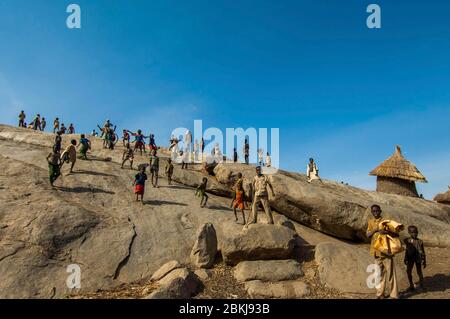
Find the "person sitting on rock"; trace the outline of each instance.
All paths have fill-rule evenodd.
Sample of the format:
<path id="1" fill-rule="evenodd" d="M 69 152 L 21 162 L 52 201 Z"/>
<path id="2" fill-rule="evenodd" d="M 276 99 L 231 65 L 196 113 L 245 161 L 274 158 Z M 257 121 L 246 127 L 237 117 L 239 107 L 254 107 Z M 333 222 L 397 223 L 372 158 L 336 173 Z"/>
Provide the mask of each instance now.
<path id="1" fill-rule="evenodd" d="M 232 201 L 231 206 L 233 209 L 235 218 L 235 222 L 238 222 L 237 211 L 238 207 L 241 210 L 243 219 L 243 225 L 247 224 L 246 223 L 244 209 L 245 211 L 245 194 L 243 186 L 243 182 L 242 173 L 238 173 L 238 178 L 235 184 L 234 189 L 234 195 Z"/>
<path id="2" fill-rule="evenodd" d="M 321 180 L 318 173 L 319 171 L 315 162 L 313 158 L 310 158 L 309 162 L 307 166 L 307 170 L 306 174 L 308 178 L 308 183 L 310 183 L 314 180 L 318 180 L 321 181 Z"/>
<path id="3" fill-rule="evenodd" d="M 124 168 L 124 164 L 128 161 L 130 162 L 130 169 L 134 168 L 133 167 L 134 156 L 134 152 L 131 148 L 129 143 L 127 143 L 126 146 L 126 148 L 123 153 L 122 159 L 122 163 L 121 167 L 122 169 Z"/>
<path id="4" fill-rule="evenodd" d="M 165 167 L 165 171 L 168 181 L 168 185 L 171 185 L 172 183 L 172 178 L 174 170 L 174 166 L 171 159 L 169 158 Z"/>
<path id="5" fill-rule="evenodd" d="M 408 226 L 408 232 L 410 237 L 405 239 L 404 241 L 406 248 L 404 262 L 407 267 L 407 276 L 409 281 L 409 285 L 408 291 L 414 291 L 415 289 L 412 277 L 412 271 L 415 264 L 416 269 L 419 279 L 419 285 L 420 289 L 424 290 L 423 280 L 422 265 L 425 270 L 426 266 L 426 257 L 424 248 L 423 241 L 418 238 L 418 228 L 415 226 Z"/>
<path id="6" fill-rule="evenodd" d="M 48 154 L 47 159 L 49 170 L 49 176 L 50 184 L 53 188 L 54 187 L 54 183 L 61 174 L 60 171 L 60 164 L 61 166 L 60 157 L 60 152 L 58 151 L 54 148 L 52 152 Z"/>
<path id="7" fill-rule="evenodd" d="M 200 205 L 200 207 L 205 207 L 207 203 L 209 197 L 208 196 L 206 193 L 208 179 L 205 177 L 204 177 L 201 184 L 197 187 L 195 195 L 201 198 Z"/>
<path id="8" fill-rule="evenodd" d="M 267 188 L 269 187 L 273 196 L 275 196 L 272 184 L 270 182 L 268 177 L 262 174 L 262 170 L 259 165 L 256 169 L 256 175 L 253 180 L 252 187 L 254 193 L 253 196 L 253 200 L 251 214 L 248 219 L 248 224 L 247 222 L 246 227 L 251 224 L 257 223 L 258 207 L 261 202 L 267 217 L 268 224 L 274 224 L 272 213 L 269 203 L 268 197 L 268 193 Z"/>
<path id="9" fill-rule="evenodd" d="M 147 176 L 145 172 L 146 168 L 144 164 L 139 167 L 139 173 L 135 175 L 135 179 L 133 184 L 135 188 L 134 193 L 135 191 L 136 197 L 136 202 L 139 202 L 139 195 L 141 198 L 141 202 L 144 206 L 144 199 L 143 201 L 145 190 L 145 185 L 147 178 Z"/>
<path id="10" fill-rule="evenodd" d="M 157 150 L 152 150 L 152 152 L 150 158 L 150 166 L 151 178 L 152 186 L 156 188 L 158 187 L 159 169 L 159 158 L 157 155 Z"/>

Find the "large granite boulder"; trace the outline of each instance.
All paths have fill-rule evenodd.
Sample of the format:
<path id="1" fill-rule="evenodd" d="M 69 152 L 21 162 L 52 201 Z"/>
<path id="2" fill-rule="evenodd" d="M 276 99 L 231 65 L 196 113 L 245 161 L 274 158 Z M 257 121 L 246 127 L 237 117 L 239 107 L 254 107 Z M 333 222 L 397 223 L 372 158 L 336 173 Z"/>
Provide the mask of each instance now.
<path id="1" fill-rule="evenodd" d="M 192 297 L 196 293 L 200 283 L 197 276 L 192 272 L 186 268 L 178 268 L 173 270 L 166 275 L 158 281 L 159 286 L 156 290 L 146 297 L 146 299 L 187 299 Z"/>
<path id="2" fill-rule="evenodd" d="M 207 223 L 201 226 L 197 234 L 197 238 L 193 248 L 191 252 L 191 261 L 193 265 L 199 268 L 211 268 L 215 260 L 217 252 L 217 238 L 216 231 L 214 227 L 211 223 Z"/>
<path id="3" fill-rule="evenodd" d="M 287 227 L 276 225 L 258 224 L 254 224 L 245 229 L 240 233 L 224 239 L 221 248 L 223 258 L 226 263 L 231 265 L 235 265 L 242 261 L 251 260 L 261 260 L 286 259 L 290 257 L 294 248 L 296 233 Z"/>
<path id="4" fill-rule="evenodd" d="M 157 281 L 161 279 L 174 270 L 180 268 L 182 268 L 182 266 L 178 261 L 174 260 L 168 262 L 163 265 L 152 275 L 151 280 L 153 281 Z"/>
<path id="5" fill-rule="evenodd" d="M 369 266 L 374 264 L 374 258 L 370 256 L 368 247 L 361 247 L 344 243 L 328 242 L 330 243 L 321 243 L 316 246 L 315 255 L 315 260 L 318 266 L 319 277 L 322 283 L 329 287 L 345 293 L 375 293 L 375 288 L 369 288 L 368 282 L 369 278 L 374 272 Z M 404 276 L 404 272 L 402 268 L 402 262 L 401 258 L 395 258 L 397 279 L 399 281 L 403 280 Z"/>
<path id="6" fill-rule="evenodd" d="M 344 239 L 359 241 L 367 239 L 365 235 L 367 220 L 370 214 L 368 208 L 373 204 L 380 204 L 386 218 L 393 219 L 406 225 L 415 225 L 419 227 L 423 241 L 428 245 L 450 247 L 450 207 L 422 199 L 374 192 L 368 191 L 326 180 L 321 183 L 308 183 L 305 175 L 280 170 L 276 173 L 268 175 L 275 191 L 275 197 L 269 197 L 271 207 L 293 220 L 324 233 Z M 215 173 L 217 180 L 223 185 L 228 187 L 233 183 L 233 179 L 237 172 L 243 173 L 244 181 L 250 182 L 255 174 L 254 167 L 241 164 L 220 163 L 216 166 Z"/>

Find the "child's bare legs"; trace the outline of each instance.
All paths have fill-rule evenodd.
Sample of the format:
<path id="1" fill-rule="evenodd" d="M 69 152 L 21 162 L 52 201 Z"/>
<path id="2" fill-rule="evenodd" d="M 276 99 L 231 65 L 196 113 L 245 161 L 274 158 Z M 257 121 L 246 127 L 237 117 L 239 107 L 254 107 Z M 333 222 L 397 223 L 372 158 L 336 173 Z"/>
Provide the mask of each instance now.
<path id="1" fill-rule="evenodd" d="M 168 185 L 171 185 L 172 183 L 172 176 L 170 175 L 168 175 Z"/>
<path id="2" fill-rule="evenodd" d="M 74 161 L 71 165 L 70 172 L 71 173 L 73 173 L 73 170 L 75 163 Z"/>
<path id="3" fill-rule="evenodd" d="M 151 178 L 153 187 L 158 187 L 158 172 L 152 172 L 152 176 Z"/>
<path id="4" fill-rule="evenodd" d="M 234 211 L 235 221 L 236 223 L 238 221 L 237 212 L 237 210 L 235 206 L 233 210 Z"/>
<path id="5" fill-rule="evenodd" d="M 143 198 L 144 196 L 144 194 L 136 194 L 136 202 L 139 202 L 139 195 L 141 198 L 140 200 L 142 204 L 144 204 Z"/>
<path id="6" fill-rule="evenodd" d="M 241 209 L 243 220 L 243 225 L 247 224 L 246 223 L 244 209 Z"/>
<path id="7" fill-rule="evenodd" d="M 419 279 L 419 285 L 420 289 L 424 289 L 423 280 L 423 278 L 422 267 L 420 263 L 416 263 L 416 269 Z"/>

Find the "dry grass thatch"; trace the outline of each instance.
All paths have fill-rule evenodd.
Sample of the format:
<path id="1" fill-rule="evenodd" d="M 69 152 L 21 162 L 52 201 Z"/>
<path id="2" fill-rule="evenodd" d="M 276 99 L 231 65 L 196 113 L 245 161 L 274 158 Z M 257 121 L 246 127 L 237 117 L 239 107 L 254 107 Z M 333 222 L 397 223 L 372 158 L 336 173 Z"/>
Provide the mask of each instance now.
<path id="1" fill-rule="evenodd" d="M 434 197 L 434 201 L 441 203 L 450 203 L 450 187 L 449 185 L 447 192 L 439 194 Z"/>
<path id="2" fill-rule="evenodd" d="M 415 181 L 427 183 L 426 179 L 414 165 L 403 157 L 401 150 L 399 146 L 396 147 L 396 152 L 375 169 L 371 171 L 369 175 L 402 179 L 410 181 Z"/>

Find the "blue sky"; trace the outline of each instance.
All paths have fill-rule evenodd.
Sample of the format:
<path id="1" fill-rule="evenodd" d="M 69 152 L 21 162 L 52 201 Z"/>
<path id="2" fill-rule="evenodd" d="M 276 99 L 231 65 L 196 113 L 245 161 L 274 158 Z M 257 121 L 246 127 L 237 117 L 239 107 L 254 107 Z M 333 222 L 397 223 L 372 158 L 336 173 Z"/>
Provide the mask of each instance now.
<path id="1" fill-rule="evenodd" d="M 165 143 L 174 127 L 192 127 L 194 119 L 202 119 L 204 127 L 280 128 L 281 168 L 303 172 L 310 156 L 317 158 L 322 176 L 369 189 L 374 189 L 375 179 L 367 173 L 392 153 L 396 144 L 401 145 L 405 155 L 429 178 L 430 184 L 419 185 L 419 191 L 429 198 L 438 192 L 445 191 L 450 183 L 450 18 L 450 1 L 364 1 L 354 0 L 304 1 L 234 1 L 52 0 L 2 0 L 0 4 L 0 122 L 14 124 L 19 110 L 24 108 L 29 116 L 38 112 L 51 119 L 58 115 L 66 124 L 73 122 L 79 130 L 88 132 L 108 118 L 122 127 L 154 132 L 160 142 Z M 71 3 L 80 4 L 82 11 L 82 30 L 69 30 L 66 26 L 66 7 Z M 374 2 L 382 8 L 382 29 L 370 31 L 366 26 L 366 6 Z"/>

